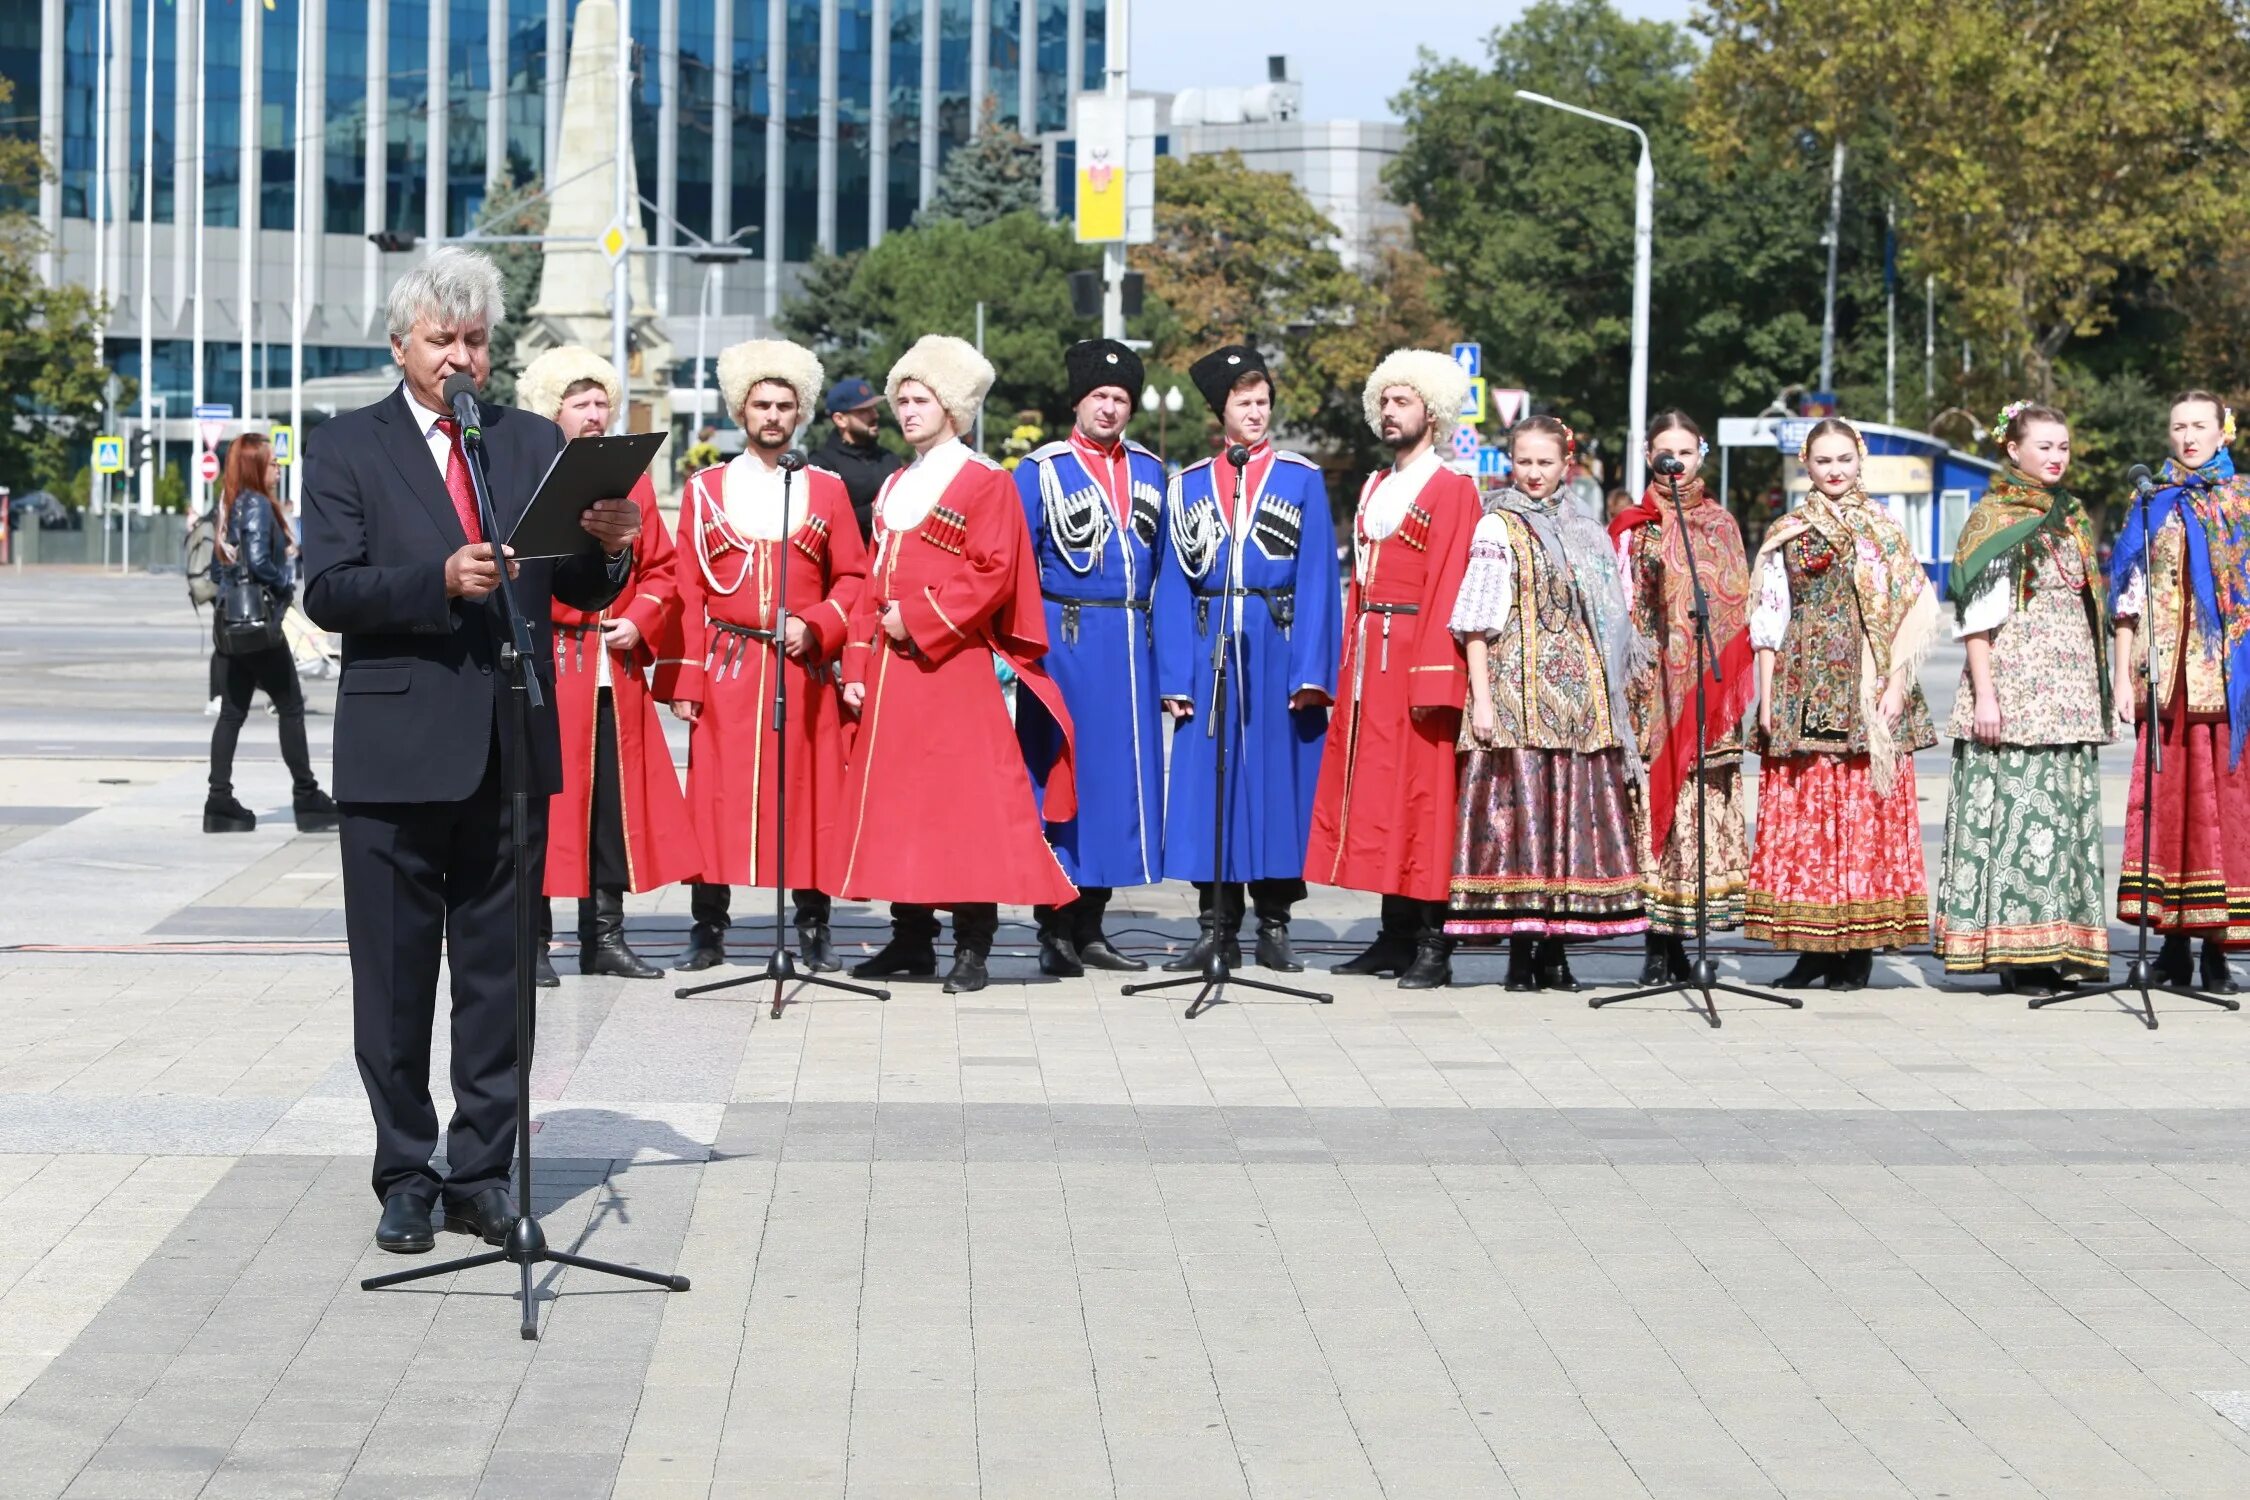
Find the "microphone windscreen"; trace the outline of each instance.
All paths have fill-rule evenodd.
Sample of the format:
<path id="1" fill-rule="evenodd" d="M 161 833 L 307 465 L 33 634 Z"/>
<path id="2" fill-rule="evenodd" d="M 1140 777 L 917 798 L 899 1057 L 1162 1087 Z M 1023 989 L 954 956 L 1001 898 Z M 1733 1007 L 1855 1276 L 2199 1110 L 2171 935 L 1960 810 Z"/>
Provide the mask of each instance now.
<path id="1" fill-rule="evenodd" d="M 1248 447 L 1241 444 L 1233 444 L 1226 451 L 1226 456 L 1230 464 L 1238 468 L 1247 465 L 1250 455 Z"/>
<path id="2" fill-rule="evenodd" d="M 1659 475 L 1676 475 L 1684 472 L 1685 464 L 1677 455 L 1663 452 L 1654 458 L 1652 466 Z"/>
<path id="3" fill-rule="evenodd" d="M 791 449 L 781 455 L 777 462 L 781 469 L 793 472 L 802 470 L 807 464 L 807 458 L 801 450 Z"/>
<path id="4" fill-rule="evenodd" d="M 478 394 L 478 382 L 468 373 L 462 370 L 447 377 L 441 391 L 442 398 L 449 405 L 465 394 L 473 398 Z"/>
<path id="5" fill-rule="evenodd" d="M 2128 483 L 2137 490 L 2152 483 L 2153 476 L 2147 465 L 2136 464 L 2129 469 L 2126 476 Z"/>

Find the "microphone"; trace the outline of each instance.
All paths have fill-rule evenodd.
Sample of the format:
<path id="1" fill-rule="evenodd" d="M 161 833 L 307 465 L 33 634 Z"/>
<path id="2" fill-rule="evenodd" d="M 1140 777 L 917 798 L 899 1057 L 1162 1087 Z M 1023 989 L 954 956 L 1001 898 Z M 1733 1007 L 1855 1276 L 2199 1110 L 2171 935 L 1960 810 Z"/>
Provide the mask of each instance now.
<path id="1" fill-rule="evenodd" d="M 2150 469 L 2146 465 L 2136 464 L 2127 471 L 2126 479 L 2138 496 L 2145 496 L 2151 493 L 2155 487 Z"/>
<path id="2" fill-rule="evenodd" d="M 1226 451 L 1226 456 L 1230 464 L 1239 469 L 1247 465 L 1250 457 L 1250 451 L 1247 446 L 1237 443 L 1229 446 Z"/>
<path id="3" fill-rule="evenodd" d="M 804 469 L 808 462 L 806 455 L 801 450 L 792 448 L 781 455 L 777 461 L 777 465 L 781 470 L 793 473 Z"/>
<path id="4" fill-rule="evenodd" d="M 441 390 L 441 397 L 447 404 L 460 427 L 465 441 L 471 436 L 479 433 L 481 421 L 477 398 L 478 388 L 476 380 L 466 372 L 457 372 L 446 378 Z"/>
<path id="5" fill-rule="evenodd" d="M 1671 453 L 1662 453 L 1655 456 L 1651 465 L 1655 472 L 1661 475 L 1670 476 L 1683 474 L 1686 467 L 1683 460 Z"/>

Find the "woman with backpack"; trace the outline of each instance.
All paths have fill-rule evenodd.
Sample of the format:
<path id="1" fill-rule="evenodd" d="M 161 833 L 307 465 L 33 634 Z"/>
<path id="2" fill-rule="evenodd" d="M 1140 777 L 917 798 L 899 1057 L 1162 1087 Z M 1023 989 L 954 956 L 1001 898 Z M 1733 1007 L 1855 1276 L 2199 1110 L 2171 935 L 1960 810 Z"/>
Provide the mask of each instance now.
<path id="1" fill-rule="evenodd" d="M 306 737 L 304 701 L 295 662 L 281 629 L 295 586 L 290 554 L 294 541 L 286 518 L 270 497 L 279 476 L 269 440 L 261 434 L 245 433 L 231 444 L 224 473 L 216 530 L 221 591 L 215 616 L 215 644 L 224 669 L 221 706 L 212 737 L 209 789 L 202 822 L 205 833 L 252 832 L 257 818 L 234 797 L 232 773 L 236 744 L 255 692 L 264 691 L 278 713 L 281 751 L 292 776 L 294 817 L 300 832 L 328 831 L 339 826 L 338 811 L 313 774 Z"/>

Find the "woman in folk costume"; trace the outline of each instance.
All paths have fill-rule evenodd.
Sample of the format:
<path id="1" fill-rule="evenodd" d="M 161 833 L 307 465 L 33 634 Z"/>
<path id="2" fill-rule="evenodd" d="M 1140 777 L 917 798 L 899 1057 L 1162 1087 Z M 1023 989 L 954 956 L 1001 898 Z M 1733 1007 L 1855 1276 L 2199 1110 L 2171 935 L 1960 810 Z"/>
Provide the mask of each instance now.
<path id="1" fill-rule="evenodd" d="M 1037 696 L 1061 735 L 1045 780 L 1044 816 L 1067 823 L 1076 812 L 1072 720 L 1041 660 L 1048 646 L 1038 567 L 1023 507 L 1007 472 L 963 443 L 995 374 L 981 354 L 959 338 L 931 334 L 914 344 L 890 370 L 885 390 L 916 458 L 886 482 L 874 505 L 874 559 L 844 657 L 845 705 L 860 716 L 846 781 L 847 832 L 840 895 L 892 901 L 893 939 L 853 973 L 862 976 L 934 973 L 938 907 L 954 911 L 954 962 L 944 984 L 950 994 L 984 988 L 999 903 L 1062 907 L 1079 895 L 1053 854 L 993 662 L 996 654 L 1017 673 L 1020 691 Z"/>
<path id="2" fill-rule="evenodd" d="M 563 786 L 550 802 L 544 896 L 579 898 L 579 972 L 653 980 L 664 971 L 643 961 L 625 942 L 623 897 L 696 877 L 702 861 L 656 703 L 644 677 L 679 624 L 671 539 L 657 508 L 652 482 L 644 473 L 631 492 L 641 512 L 641 536 L 626 585 L 609 608 L 584 612 L 556 600 L 551 607 L 557 710 L 563 749 Z M 520 372 L 517 404 L 557 422 L 569 439 L 605 433 L 625 392 L 614 365 L 586 348 L 566 345 L 544 351 Z M 543 988 L 559 983 L 545 952 L 553 920 L 544 901 L 537 981 Z"/>
<path id="3" fill-rule="evenodd" d="M 823 370 L 811 352 L 789 341 L 757 340 L 731 346 L 716 362 L 722 398 L 746 437 L 742 454 L 692 476 L 681 501 L 678 578 L 683 610 L 682 648 L 670 694 L 675 713 L 692 724 L 686 787 L 704 852 L 704 877 L 692 888 L 690 945 L 676 966 L 690 972 L 724 963 L 732 885 L 771 886 L 779 878 L 791 891 L 798 957 L 815 973 L 837 968 L 830 933 L 831 895 L 841 880 L 834 849 L 844 827 L 845 732 L 834 669 L 865 584 L 865 551 L 842 479 L 811 466 L 790 475 L 781 465 L 822 388 Z M 776 675 L 784 674 L 785 718 L 775 725 Z M 783 638 L 776 639 L 782 605 L 789 615 Z"/>
<path id="4" fill-rule="evenodd" d="M 1964 525 L 1949 577 L 1957 637 L 1965 642 L 1966 663 L 1947 730 L 1955 744 L 1933 943 L 1948 972 L 2000 972 L 2013 990 L 2034 998 L 2053 994 L 2077 976 L 2107 976 L 2108 949 L 2098 751 L 2111 738 L 2111 686 L 2105 655 L 2102 583 L 2090 525 L 2077 499 L 2059 486 L 2070 465 L 2070 430 L 2059 412 L 2020 400 L 2004 410 L 1992 433 L 2008 464 Z"/>
<path id="5" fill-rule="evenodd" d="M 1470 708 L 1460 734 L 1459 808 L 1447 935 L 1472 942 L 1509 937 L 1508 990 L 1577 989 L 1564 954 L 1564 940 L 1639 933 L 1648 926 L 1632 842 L 1629 785 L 1642 779 L 1642 763 L 1630 723 L 1625 686 L 1636 653 L 1616 556 L 1600 524 L 1558 503 L 1557 493 L 1576 448 L 1574 434 L 1553 417 L 1536 416 L 1519 423 L 1511 435 L 1512 487 L 1486 500 L 1450 623 L 1465 644 Z"/>
<path id="6" fill-rule="evenodd" d="M 1669 458 L 1680 466 L 1675 476 L 1654 476 L 1642 498 L 1612 517 L 1608 531 L 1617 544 L 1636 635 L 1654 644 L 1650 659 L 1627 683 L 1627 695 L 1648 775 L 1633 812 L 1636 847 L 1650 922 L 1643 985 L 1691 978 L 1684 939 L 1695 930 L 1699 850 L 1695 744 L 1697 665 L 1703 659 L 1705 775 L 1701 798 L 1704 907 L 1709 931 L 1735 930 L 1742 924 L 1750 855 L 1743 789 L 1744 727 L 1757 684 L 1748 632 L 1749 571 L 1739 527 L 1725 507 L 1707 493 L 1699 469 L 1709 449 L 1700 429 L 1686 414 L 1671 410 L 1654 419 L 1647 446 L 1652 465 Z M 1696 578 L 1700 578 L 1708 612 L 1710 656 L 1699 658 L 1693 610 Z M 1688 535 L 1682 537 L 1670 486 L 1675 481 Z"/>
<path id="7" fill-rule="evenodd" d="M 2234 416 L 2214 395 L 2196 389 L 2174 399 L 2169 416 L 2171 453 L 2148 505 L 2151 536 L 2143 529 L 2139 504 L 2130 504 L 2111 562 L 2118 644 L 2116 709 L 2129 724 L 2145 717 L 2146 652 L 2154 650 L 2162 753 L 2156 770 L 2149 870 L 2144 884 L 2140 858 L 2147 727 L 2139 731 L 2129 798 L 2118 905 L 2119 920 L 2149 925 L 2165 934 L 2158 967 L 2165 980 L 2219 994 L 2238 993 L 2225 952 L 2250 945 L 2250 768 L 2241 763 L 2250 725 L 2250 481 L 2236 475 L 2231 453 Z M 2199 977 L 2190 944 L 2196 934 L 2204 939 Z"/>
<path id="8" fill-rule="evenodd" d="M 1347 591 L 1340 699 L 1329 723 L 1306 864 L 1309 880 L 1379 894 L 1382 924 L 1374 944 L 1334 972 L 1399 975 L 1402 989 L 1449 984 L 1452 941 L 1444 932 L 1457 810 L 1456 741 L 1467 688 L 1462 646 L 1448 629 L 1480 506 L 1473 480 L 1443 464 L 1438 444 L 1449 436 L 1469 387 L 1463 366 L 1436 350 L 1397 350 L 1378 364 L 1362 391 L 1366 420 L 1395 457 L 1366 481 L 1354 519 L 1354 572 Z"/>
<path id="9" fill-rule="evenodd" d="M 1812 484 L 1805 503 L 1770 527 L 1753 569 L 1754 602 L 1749 625 L 1760 691 L 1761 772 L 1757 846 L 1751 867 L 1747 935 L 1802 955 L 1780 984 L 1854 991 L 1871 981 L 1873 952 L 1926 940 L 1928 904 L 1912 752 L 1935 743 L 1935 732 L 1915 674 L 1937 635 L 1937 600 L 1903 530 L 1860 486 L 1865 447 L 1857 430 L 1836 417 L 1814 425 L 1799 452 Z"/>

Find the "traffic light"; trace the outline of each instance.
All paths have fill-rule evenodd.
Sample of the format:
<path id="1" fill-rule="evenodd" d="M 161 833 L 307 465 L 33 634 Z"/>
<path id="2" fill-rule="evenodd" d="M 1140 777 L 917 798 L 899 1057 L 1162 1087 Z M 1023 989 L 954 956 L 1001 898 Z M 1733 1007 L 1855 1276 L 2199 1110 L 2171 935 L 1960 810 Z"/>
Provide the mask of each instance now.
<path id="1" fill-rule="evenodd" d="M 154 463 L 154 434 L 144 428 L 134 438 L 131 453 L 130 470 L 137 471 Z"/>
<path id="2" fill-rule="evenodd" d="M 1071 294 L 1073 315 L 1082 319 L 1097 319 L 1102 316 L 1104 289 L 1100 272 L 1092 270 L 1069 272 L 1067 278 Z M 1126 317 L 1137 317 L 1142 312 L 1144 296 L 1144 279 L 1141 273 L 1125 272 L 1121 284 L 1122 311 Z"/>

